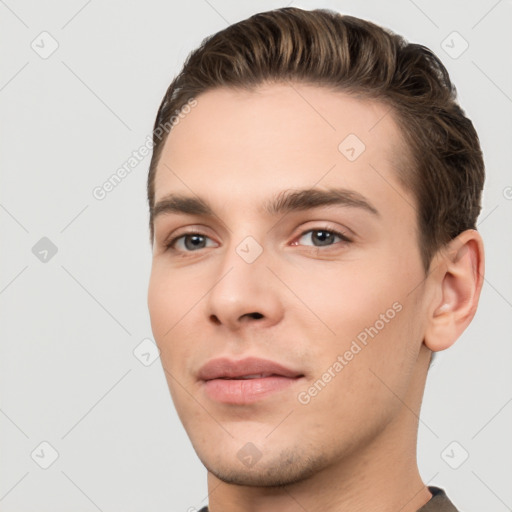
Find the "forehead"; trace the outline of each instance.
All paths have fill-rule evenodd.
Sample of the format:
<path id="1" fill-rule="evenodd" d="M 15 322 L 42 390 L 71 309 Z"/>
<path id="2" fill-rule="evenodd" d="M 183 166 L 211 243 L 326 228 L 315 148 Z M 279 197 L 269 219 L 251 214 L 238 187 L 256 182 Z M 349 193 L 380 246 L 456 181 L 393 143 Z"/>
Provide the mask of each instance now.
<path id="1" fill-rule="evenodd" d="M 262 85 L 251 91 L 220 88 L 203 93 L 196 98 L 197 104 L 174 126 L 165 143 L 155 175 L 155 202 L 171 192 L 176 192 L 202 196 L 229 193 L 230 200 L 241 204 L 265 198 L 279 190 L 294 187 L 341 186 L 379 196 L 379 191 L 390 179 L 398 188 L 397 169 L 403 159 L 404 147 L 402 138 L 390 108 L 383 103 L 360 98 L 322 87 L 295 83 L 285 84 Z"/>

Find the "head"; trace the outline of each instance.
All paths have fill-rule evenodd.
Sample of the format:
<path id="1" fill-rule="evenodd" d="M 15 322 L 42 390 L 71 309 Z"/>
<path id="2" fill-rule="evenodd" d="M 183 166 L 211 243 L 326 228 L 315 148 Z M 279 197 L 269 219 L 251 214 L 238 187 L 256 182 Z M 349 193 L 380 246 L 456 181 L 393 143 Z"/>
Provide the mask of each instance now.
<path id="1" fill-rule="evenodd" d="M 484 178 L 484 166 L 477 133 L 456 100 L 456 92 L 442 63 L 431 51 L 371 23 L 329 11 L 286 8 L 255 15 L 204 40 L 168 88 L 155 120 L 153 153 L 147 182 L 153 262 L 148 301 L 153 331 L 175 406 L 201 460 L 211 472 L 223 480 L 248 485 L 274 485 L 298 481 L 402 428 L 414 441 L 418 418 L 402 407 L 404 402 L 419 408 L 431 354 L 452 345 L 474 316 L 483 279 L 483 248 L 476 227 Z M 262 399 L 237 405 L 212 399 L 200 377 L 203 365 L 215 357 L 238 359 L 248 356 L 270 359 L 290 368 L 298 375 L 289 386 Z M 255 450 L 259 462 L 251 466 L 242 464 L 244 450 Z"/>

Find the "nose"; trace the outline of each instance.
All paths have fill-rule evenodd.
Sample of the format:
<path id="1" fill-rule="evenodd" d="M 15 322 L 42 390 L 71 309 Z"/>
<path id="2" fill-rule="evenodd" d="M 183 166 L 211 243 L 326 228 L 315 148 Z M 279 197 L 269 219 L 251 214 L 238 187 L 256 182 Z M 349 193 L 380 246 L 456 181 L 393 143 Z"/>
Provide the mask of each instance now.
<path id="1" fill-rule="evenodd" d="M 260 245 L 255 246 L 254 242 L 247 244 L 242 243 L 237 246 L 231 246 L 226 252 L 221 262 L 216 269 L 216 278 L 206 301 L 206 311 L 209 321 L 217 325 L 232 330 L 239 330 L 247 326 L 269 327 L 279 322 L 283 315 L 283 305 L 280 295 L 283 291 L 279 281 L 269 269 L 270 258 L 268 253 Z M 262 251 L 254 260 L 255 250 Z"/>

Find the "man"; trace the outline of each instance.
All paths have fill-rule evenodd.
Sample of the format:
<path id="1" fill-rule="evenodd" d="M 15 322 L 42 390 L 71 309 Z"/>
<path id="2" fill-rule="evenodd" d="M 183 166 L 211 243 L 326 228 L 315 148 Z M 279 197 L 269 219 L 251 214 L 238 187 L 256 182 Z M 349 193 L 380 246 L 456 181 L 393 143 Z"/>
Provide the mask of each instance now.
<path id="1" fill-rule="evenodd" d="M 424 485 L 417 469 L 416 449 L 419 412 L 432 353 L 450 348 L 475 315 L 483 280 L 484 258 L 482 239 L 475 229 L 484 178 L 484 165 L 476 131 L 458 104 L 447 71 L 433 53 L 369 22 L 327 11 L 285 8 L 255 15 L 206 39 L 190 57 L 167 91 L 155 121 L 154 148 L 148 181 L 153 262 L 148 297 L 152 327 L 174 404 L 199 458 L 208 470 L 209 512 L 339 511 L 424 512 L 457 510 L 441 488 Z"/>

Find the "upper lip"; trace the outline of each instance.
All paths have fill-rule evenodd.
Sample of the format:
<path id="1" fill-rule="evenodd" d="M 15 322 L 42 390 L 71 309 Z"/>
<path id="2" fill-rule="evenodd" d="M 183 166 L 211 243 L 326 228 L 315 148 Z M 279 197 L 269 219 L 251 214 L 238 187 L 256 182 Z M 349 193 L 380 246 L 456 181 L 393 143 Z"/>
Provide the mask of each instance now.
<path id="1" fill-rule="evenodd" d="M 232 360 L 228 358 L 219 358 L 211 360 L 201 367 L 198 376 L 200 380 L 206 381 L 221 378 L 236 378 L 250 375 L 265 374 L 275 375 L 293 378 L 304 376 L 299 372 L 288 368 L 274 361 L 251 357 L 240 360 Z"/>

